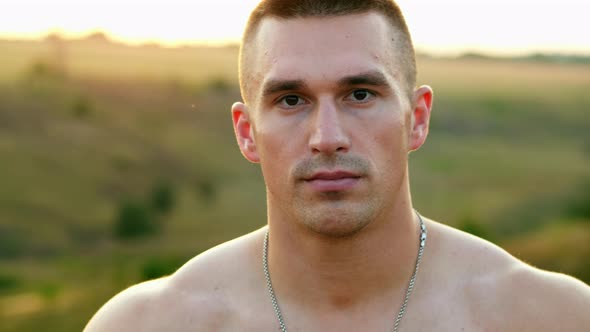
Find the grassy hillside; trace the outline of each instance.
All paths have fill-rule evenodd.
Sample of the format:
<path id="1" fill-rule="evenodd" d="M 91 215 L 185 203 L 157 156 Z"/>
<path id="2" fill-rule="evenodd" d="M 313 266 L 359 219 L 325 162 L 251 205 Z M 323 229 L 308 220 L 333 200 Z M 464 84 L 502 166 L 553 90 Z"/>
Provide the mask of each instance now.
<path id="1" fill-rule="evenodd" d="M 214 245 L 265 224 L 264 186 L 258 169 L 240 156 L 232 133 L 229 107 L 240 97 L 237 85 L 237 48 L 187 48 L 129 47 L 98 40 L 65 41 L 52 40 L 43 42 L 0 42 L 0 157 L 0 331 L 78 331 L 100 305 L 118 291 L 139 281 L 171 272 L 187 259 Z M 590 162 L 590 121 L 585 112 L 590 106 L 590 65 L 467 58 L 461 59 L 435 59 L 419 58 L 419 81 L 435 88 L 435 105 L 428 143 L 411 157 L 413 196 L 417 208 L 425 215 L 492 240 L 528 262 L 544 268 L 565 272 L 590 282 Z M 122 219 L 140 223 L 138 236 L 120 235 L 117 228 Z"/>

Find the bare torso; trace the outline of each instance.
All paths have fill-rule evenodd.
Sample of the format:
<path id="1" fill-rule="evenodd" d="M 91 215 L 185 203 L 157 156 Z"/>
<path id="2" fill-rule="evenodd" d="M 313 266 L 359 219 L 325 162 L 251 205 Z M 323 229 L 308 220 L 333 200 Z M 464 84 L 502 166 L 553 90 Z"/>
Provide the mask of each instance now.
<path id="1" fill-rule="evenodd" d="M 429 237 L 414 291 L 399 331 L 590 331 L 590 288 L 581 282 L 566 276 L 538 270 L 519 261 L 493 244 L 432 221 L 428 221 Z M 262 268 L 262 251 L 264 228 L 212 249 L 196 257 L 171 276 L 137 285 L 116 296 L 95 315 L 84 331 L 277 331 L 278 325 L 267 291 Z M 316 310 L 311 302 L 305 307 L 292 305 L 277 292 L 289 331 L 390 331 L 401 300 L 376 299 L 374 303 L 335 307 L 331 310 Z"/>

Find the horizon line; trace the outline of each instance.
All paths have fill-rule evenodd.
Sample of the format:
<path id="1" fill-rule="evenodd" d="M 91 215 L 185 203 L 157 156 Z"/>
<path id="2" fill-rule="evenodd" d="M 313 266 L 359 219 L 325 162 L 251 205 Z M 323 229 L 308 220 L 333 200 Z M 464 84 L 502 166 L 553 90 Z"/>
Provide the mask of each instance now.
<path id="1" fill-rule="evenodd" d="M 50 30 L 43 33 L 26 35 L 5 34 L 0 31 L 0 41 L 31 42 L 41 42 L 49 40 L 53 38 L 57 40 L 69 41 L 100 40 L 114 44 L 122 45 L 130 47 L 158 47 L 166 49 L 177 49 L 195 47 L 239 47 L 241 40 L 232 38 L 227 39 L 167 41 L 162 39 L 152 38 L 132 40 L 123 37 L 119 37 L 106 31 L 98 29 L 77 33 L 66 33 L 62 31 Z M 530 49 L 525 51 L 508 48 L 503 49 L 483 48 L 475 48 L 466 46 L 460 47 L 437 48 L 437 51 L 427 50 L 430 47 L 416 46 L 415 49 L 416 56 L 421 56 L 447 58 L 457 58 L 469 56 L 487 58 L 528 58 L 537 56 L 556 57 L 590 58 L 590 50 L 586 51 L 574 50 L 565 50 L 561 51 L 551 50 Z"/>

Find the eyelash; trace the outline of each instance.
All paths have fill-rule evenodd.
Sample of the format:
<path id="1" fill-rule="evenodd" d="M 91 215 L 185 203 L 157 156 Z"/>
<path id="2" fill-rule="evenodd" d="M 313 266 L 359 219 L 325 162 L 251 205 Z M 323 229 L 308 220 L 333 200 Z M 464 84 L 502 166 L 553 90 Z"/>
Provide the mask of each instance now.
<path id="1" fill-rule="evenodd" d="M 277 104 L 279 104 L 279 106 L 286 108 L 293 108 L 300 105 L 300 101 L 305 99 L 297 95 L 291 94 L 290 95 L 286 95 L 278 99 Z M 299 99 L 297 104 L 295 105 L 291 105 L 285 104 L 287 98 L 291 98 L 289 97 L 295 97 Z"/>
<path id="2" fill-rule="evenodd" d="M 285 95 L 279 98 L 276 103 L 281 107 L 290 109 L 301 105 L 301 101 L 305 101 L 305 99 L 295 94 L 288 94 L 290 95 Z M 364 104 L 370 102 L 377 94 L 373 91 L 368 89 L 362 88 L 358 88 L 353 90 L 347 94 L 345 100 L 352 96 L 357 92 L 365 92 L 369 95 L 365 98 L 369 100 L 359 100 L 357 101 L 353 100 L 354 103 L 360 104 Z M 291 105 L 285 104 L 286 100 L 291 97 L 295 97 L 299 99 L 296 105 Z"/>
<path id="3" fill-rule="evenodd" d="M 372 98 L 376 97 L 376 93 L 368 89 L 358 88 L 360 89 L 355 89 L 346 96 L 348 97 L 352 96 L 357 92 L 365 92 L 368 94 L 365 100 L 360 100 L 354 102 L 362 104 L 370 102 L 372 99 Z"/>

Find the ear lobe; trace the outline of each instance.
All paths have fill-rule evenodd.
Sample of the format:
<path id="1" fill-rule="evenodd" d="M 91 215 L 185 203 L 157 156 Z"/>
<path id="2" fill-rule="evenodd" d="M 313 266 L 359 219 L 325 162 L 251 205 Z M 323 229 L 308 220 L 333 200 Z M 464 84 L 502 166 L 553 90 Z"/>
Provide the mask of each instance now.
<path id="1" fill-rule="evenodd" d="M 251 162 L 258 163 L 259 159 L 253 134 L 253 130 L 247 106 L 240 102 L 233 103 L 233 105 L 231 110 L 234 130 L 239 148 L 244 157 Z"/>
<path id="2" fill-rule="evenodd" d="M 429 86 L 422 86 L 416 90 L 414 96 L 414 108 L 412 111 L 412 124 L 409 147 L 411 152 L 417 150 L 424 144 L 428 133 L 430 116 L 432 108 L 433 92 Z"/>

